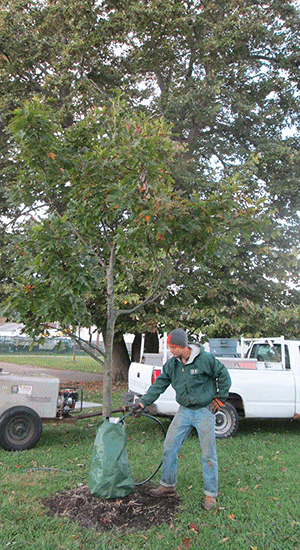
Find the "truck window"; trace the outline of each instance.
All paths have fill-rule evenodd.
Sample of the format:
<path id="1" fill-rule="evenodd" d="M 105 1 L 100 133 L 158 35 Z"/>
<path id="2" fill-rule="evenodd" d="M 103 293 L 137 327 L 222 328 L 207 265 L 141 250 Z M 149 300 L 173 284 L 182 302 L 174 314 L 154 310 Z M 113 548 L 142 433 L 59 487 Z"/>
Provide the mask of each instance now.
<path id="1" fill-rule="evenodd" d="M 260 344 L 254 344 L 250 354 L 251 358 L 255 358 L 261 362 L 278 363 L 276 362 L 281 363 L 281 345 L 275 343 L 273 347 L 266 343 L 262 343 Z M 290 370 L 290 362 L 288 346 L 285 344 L 285 366 L 286 370 Z"/>

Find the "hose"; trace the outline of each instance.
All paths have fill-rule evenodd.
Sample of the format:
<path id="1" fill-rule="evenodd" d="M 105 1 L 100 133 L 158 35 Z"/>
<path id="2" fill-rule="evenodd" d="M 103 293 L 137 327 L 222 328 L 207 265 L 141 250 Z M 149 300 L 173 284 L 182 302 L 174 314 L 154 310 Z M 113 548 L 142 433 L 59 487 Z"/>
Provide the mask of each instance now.
<path id="1" fill-rule="evenodd" d="M 140 482 L 136 483 L 134 482 L 135 487 L 136 486 L 141 486 L 145 484 L 151 480 L 156 474 L 158 472 L 162 465 L 162 460 L 154 472 L 146 479 Z M 163 425 L 160 420 L 153 416 L 143 412 L 142 411 L 141 415 L 154 421 L 159 425 L 162 430 L 164 436 L 165 438 L 166 432 L 166 431 Z M 132 417 L 132 412 L 129 412 L 129 413 L 120 418 L 119 422 L 124 422 L 125 419 L 130 416 Z"/>

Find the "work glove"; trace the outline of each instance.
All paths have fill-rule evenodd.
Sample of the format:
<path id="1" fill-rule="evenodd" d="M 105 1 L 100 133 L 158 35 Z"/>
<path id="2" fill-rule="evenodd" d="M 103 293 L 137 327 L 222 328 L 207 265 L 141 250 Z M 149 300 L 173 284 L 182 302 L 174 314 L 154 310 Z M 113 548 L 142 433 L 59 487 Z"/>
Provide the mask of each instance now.
<path id="1" fill-rule="evenodd" d="M 131 412 L 134 417 L 140 417 L 144 409 L 144 408 L 139 402 L 135 404 L 132 409 Z"/>
<path id="2" fill-rule="evenodd" d="M 212 401 L 210 405 L 210 409 L 214 415 L 215 414 L 216 414 L 224 404 L 220 399 L 219 397 L 215 397 Z"/>

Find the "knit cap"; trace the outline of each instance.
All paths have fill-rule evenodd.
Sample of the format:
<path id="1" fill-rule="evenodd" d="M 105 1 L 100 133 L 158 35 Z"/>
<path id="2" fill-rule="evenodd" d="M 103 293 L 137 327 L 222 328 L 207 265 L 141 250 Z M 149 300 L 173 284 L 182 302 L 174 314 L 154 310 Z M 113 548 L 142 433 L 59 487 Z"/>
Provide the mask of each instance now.
<path id="1" fill-rule="evenodd" d="M 174 330 L 168 335 L 167 339 L 167 343 L 172 345 L 177 346 L 184 348 L 188 345 L 188 340 L 187 335 L 183 329 L 179 328 Z"/>

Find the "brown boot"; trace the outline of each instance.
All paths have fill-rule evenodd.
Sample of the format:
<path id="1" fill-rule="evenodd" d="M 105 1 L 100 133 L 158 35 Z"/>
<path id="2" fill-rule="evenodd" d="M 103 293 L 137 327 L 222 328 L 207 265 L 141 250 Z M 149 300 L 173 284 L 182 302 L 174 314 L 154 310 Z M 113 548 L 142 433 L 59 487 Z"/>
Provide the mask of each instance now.
<path id="1" fill-rule="evenodd" d="M 206 510 L 210 510 L 215 507 L 216 507 L 216 498 L 209 496 L 205 496 L 205 499 L 203 503 L 202 502 L 202 507 Z"/>
<path id="2" fill-rule="evenodd" d="M 176 492 L 175 487 L 165 487 L 161 485 L 160 484 L 157 488 L 148 490 L 148 493 L 150 496 L 159 498 L 164 497 L 174 497 L 176 496 Z"/>

